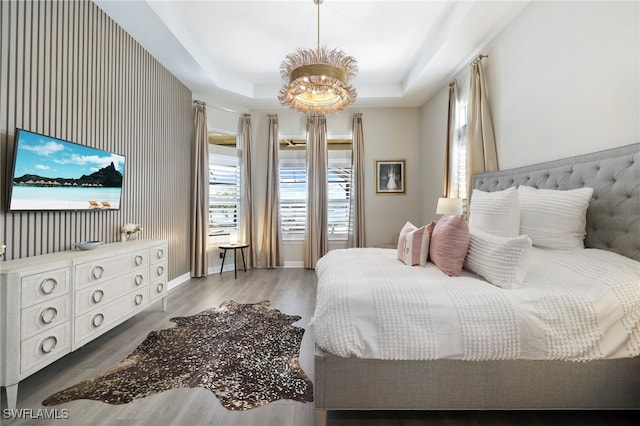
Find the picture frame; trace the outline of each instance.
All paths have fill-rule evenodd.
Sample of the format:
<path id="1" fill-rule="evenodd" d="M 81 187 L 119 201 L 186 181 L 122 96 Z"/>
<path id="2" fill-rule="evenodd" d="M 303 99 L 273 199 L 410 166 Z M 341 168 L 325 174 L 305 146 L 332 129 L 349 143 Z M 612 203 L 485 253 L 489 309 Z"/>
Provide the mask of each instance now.
<path id="1" fill-rule="evenodd" d="M 406 191 L 406 182 L 405 159 L 400 160 L 376 160 L 375 163 L 375 188 L 376 194 L 404 194 Z"/>

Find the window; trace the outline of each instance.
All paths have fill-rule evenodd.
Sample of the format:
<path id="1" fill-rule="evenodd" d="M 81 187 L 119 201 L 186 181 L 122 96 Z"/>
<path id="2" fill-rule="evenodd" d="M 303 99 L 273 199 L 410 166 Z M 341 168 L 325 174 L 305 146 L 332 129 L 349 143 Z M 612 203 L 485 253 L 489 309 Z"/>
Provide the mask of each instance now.
<path id="1" fill-rule="evenodd" d="M 209 237 L 210 243 L 220 243 L 227 242 L 231 231 L 238 231 L 241 204 L 240 175 L 240 151 L 236 146 L 236 136 L 225 135 L 213 133 L 209 137 Z"/>
<path id="2" fill-rule="evenodd" d="M 280 160 L 280 204 L 281 226 L 284 239 L 294 240 L 303 238 L 306 222 L 307 183 L 306 168 L 306 152 L 303 148 L 305 141 L 295 141 L 281 141 Z M 343 140 L 333 140 L 329 142 L 328 161 L 328 231 L 330 240 L 347 240 L 349 223 L 351 184 L 351 145 Z"/>
<path id="3" fill-rule="evenodd" d="M 335 240 L 347 240 L 348 236 L 350 207 L 351 183 L 352 168 L 351 161 L 351 151 L 341 150 L 329 150 L 328 155 L 328 219 L 329 237 Z"/>
<path id="4" fill-rule="evenodd" d="M 306 219 L 306 185 L 307 181 L 306 174 L 306 150 L 281 150 L 279 156 L 280 168 L 279 172 L 280 186 L 280 207 L 281 227 L 284 238 L 295 239 L 295 234 L 304 234 Z"/>
<path id="5" fill-rule="evenodd" d="M 456 147 L 456 156 L 457 165 L 456 169 L 457 173 L 457 183 L 458 197 L 462 199 L 463 211 L 465 214 L 468 210 L 467 189 L 467 141 L 466 137 L 467 129 L 467 103 L 460 103 L 458 113 L 458 143 Z"/>

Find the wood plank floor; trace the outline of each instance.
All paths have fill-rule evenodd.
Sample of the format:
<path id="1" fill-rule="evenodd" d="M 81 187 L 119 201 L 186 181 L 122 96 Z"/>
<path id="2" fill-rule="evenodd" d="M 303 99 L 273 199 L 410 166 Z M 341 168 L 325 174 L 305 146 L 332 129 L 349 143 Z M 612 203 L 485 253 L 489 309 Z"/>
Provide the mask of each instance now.
<path id="1" fill-rule="evenodd" d="M 283 426 L 312 426 L 314 422 L 314 403 L 278 401 L 259 408 L 243 412 L 233 412 L 222 407 L 210 391 L 202 389 L 176 389 L 121 405 L 110 405 L 93 401 L 79 400 L 53 407 L 43 407 L 40 402 L 54 392 L 93 376 L 113 366 L 134 350 L 150 331 L 171 327 L 170 317 L 191 315 L 229 300 L 246 303 L 270 300 L 271 306 L 289 314 L 302 316 L 302 320 L 295 324 L 306 328 L 313 313 L 315 301 L 315 272 L 303 269 L 262 270 L 257 269 L 239 273 L 237 281 L 229 271 L 221 275 L 215 274 L 205 279 L 195 279 L 181 285 L 169 294 L 169 311 L 162 312 L 160 302 L 88 344 L 21 382 L 19 386 L 18 408 L 37 410 L 44 408 L 67 409 L 67 419 L 32 419 L 28 417 L 10 420 L 3 409 L 0 424 L 23 425 L 151 425 Z M 348 426 L 435 425 L 439 426 L 488 425 L 609 425 L 640 425 L 640 414 L 633 412 L 455 412 L 444 411 L 422 412 L 375 412 L 329 412 L 328 419 L 329 426 Z M 303 369 L 313 380 L 313 343 L 311 333 L 307 331 L 303 339 L 300 359 Z M 2 407 L 6 409 L 6 398 L 2 391 Z"/>

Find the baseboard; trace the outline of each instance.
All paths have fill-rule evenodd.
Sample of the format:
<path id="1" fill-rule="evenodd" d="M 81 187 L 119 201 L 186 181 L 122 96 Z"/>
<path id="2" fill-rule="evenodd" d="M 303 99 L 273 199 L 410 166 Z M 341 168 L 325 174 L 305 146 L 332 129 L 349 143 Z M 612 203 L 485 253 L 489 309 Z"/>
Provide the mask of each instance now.
<path id="1" fill-rule="evenodd" d="M 213 266 L 209 266 L 207 275 L 219 274 L 220 272 L 220 267 L 219 265 L 215 265 Z M 234 264 L 232 263 L 226 263 L 223 268 L 222 272 L 233 271 L 234 269 Z M 241 270 L 240 266 L 238 270 Z"/>
<path id="2" fill-rule="evenodd" d="M 286 268 L 304 268 L 304 261 L 285 261 L 283 267 Z"/>
<path id="3" fill-rule="evenodd" d="M 175 288 L 191 279 L 190 273 L 186 273 L 168 282 L 168 291 L 170 291 Z"/>

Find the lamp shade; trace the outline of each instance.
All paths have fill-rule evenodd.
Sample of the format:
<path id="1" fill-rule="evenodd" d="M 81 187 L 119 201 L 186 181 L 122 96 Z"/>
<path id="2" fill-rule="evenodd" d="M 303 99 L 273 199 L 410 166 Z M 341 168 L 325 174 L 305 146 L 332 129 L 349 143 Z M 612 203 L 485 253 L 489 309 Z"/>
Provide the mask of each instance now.
<path id="1" fill-rule="evenodd" d="M 448 215 L 456 215 L 462 213 L 462 200 L 457 198 L 439 198 L 437 205 L 436 212 L 437 214 Z"/>

